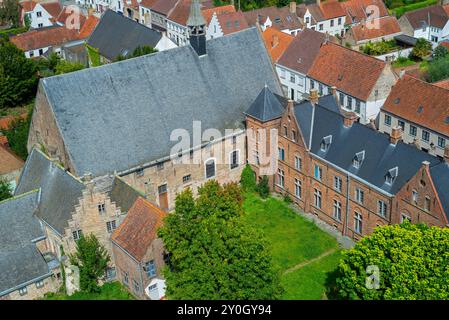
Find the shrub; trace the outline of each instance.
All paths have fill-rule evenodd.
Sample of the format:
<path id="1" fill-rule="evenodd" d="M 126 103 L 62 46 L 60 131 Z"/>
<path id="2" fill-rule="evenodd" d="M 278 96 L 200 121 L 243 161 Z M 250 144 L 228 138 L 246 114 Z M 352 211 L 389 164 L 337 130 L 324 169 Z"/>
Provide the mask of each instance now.
<path id="1" fill-rule="evenodd" d="M 267 176 L 263 176 L 259 183 L 257 187 L 257 190 L 260 196 L 265 199 L 266 198 L 269 196 L 270 192 L 270 190 Z"/>
<path id="2" fill-rule="evenodd" d="M 252 170 L 250 165 L 248 163 L 243 170 L 241 176 L 240 185 L 241 183 L 242 189 L 246 192 L 252 192 L 256 191 L 256 179 L 254 171 Z"/>

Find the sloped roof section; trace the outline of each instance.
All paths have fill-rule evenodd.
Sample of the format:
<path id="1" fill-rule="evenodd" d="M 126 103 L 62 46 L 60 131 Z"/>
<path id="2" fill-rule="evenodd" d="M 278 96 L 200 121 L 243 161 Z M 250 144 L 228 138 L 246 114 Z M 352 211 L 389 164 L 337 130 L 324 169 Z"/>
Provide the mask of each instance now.
<path id="1" fill-rule="evenodd" d="M 382 110 L 427 128 L 444 135 L 449 136 L 449 90 L 436 85 L 431 84 L 415 78 L 406 74 L 402 79 L 399 79 L 393 87 L 382 108 Z"/>
<path id="2" fill-rule="evenodd" d="M 362 41 L 371 40 L 387 36 L 397 35 L 401 33 L 401 30 L 398 22 L 396 18 L 391 16 L 379 18 L 377 19 L 373 19 L 364 23 L 361 23 L 352 27 L 351 29 L 353 33 L 354 37 L 356 41 Z"/>
<path id="3" fill-rule="evenodd" d="M 386 66 L 385 62 L 375 58 L 333 43 L 328 42 L 320 47 L 319 53 L 308 73 L 310 77 L 323 83 L 330 86 L 335 86 L 340 90 L 357 98 L 363 100 L 367 100 Z"/>
<path id="4" fill-rule="evenodd" d="M 373 9 L 379 10 L 378 17 L 389 16 L 388 10 L 382 0 L 350 0 L 341 2 L 342 7 L 346 10 L 346 24 L 358 23 L 364 20 L 372 19 L 370 18 L 377 16 L 373 11 Z"/>
<path id="5" fill-rule="evenodd" d="M 290 44 L 295 38 L 294 36 L 285 33 L 273 28 L 266 28 L 263 33 L 263 37 L 268 51 L 273 61 L 276 62 L 282 54 L 286 51 Z"/>
<path id="6" fill-rule="evenodd" d="M 275 6 L 271 6 L 273 7 L 268 7 L 247 11 L 243 13 L 247 21 L 250 26 L 254 26 L 258 23 L 262 24 L 266 22 L 267 18 L 271 20 L 273 28 L 280 30 L 289 29 L 298 29 L 303 26 L 295 12 L 291 14 L 289 6 L 279 8 Z"/>
<path id="7" fill-rule="evenodd" d="M 243 113 L 252 103 L 266 83 L 274 93 L 281 94 L 281 88 L 260 34 L 255 27 L 207 41 L 207 55 L 199 57 L 191 46 L 185 46 L 115 63 L 40 80 L 48 98 L 63 138 L 67 150 L 73 160 L 76 175 L 80 176 L 88 172 L 98 176 L 116 171 L 120 172 L 170 155 L 171 148 L 179 141 L 170 141 L 172 131 L 179 128 L 188 130 L 192 134 L 193 120 L 202 120 L 202 128 L 215 128 L 219 130 L 243 128 Z"/>
<path id="8" fill-rule="evenodd" d="M 145 46 L 156 47 L 162 37 L 162 33 L 147 27 L 137 22 L 111 10 L 107 10 L 100 19 L 100 21 L 92 33 L 87 42 L 92 47 L 98 49 L 100 54 L 110 60 L 114 60 L 120 55 L 126 56 L 131 55 L 138 46 Z"/>
<path id="9" fill-rule="evenodd" d="M 430 167 L 430 171 L 431 177 L 436 189 L 444 211 L 449 221 L 449 164 L 445 162 L 440 163 L 440 164 Z"/>
<path id="10" fill-rule="evenodd" d="M 41 277 L 49 276 L 49 269 L 47 264 L 33 242 L 38 239 L 44 237 L 44 232 L 38 220 L 34 215 L 38 207 L 39 199 L 39 191 L 35 191 L 13 198 L 0 202 L 0 271 L 0 295 L 7 294 L 9 290 L 35 279 Z"/>
<path id="11" fill-rule="evenodd" d="M 275 119 L 281 117 L 284 111 L 285 107 L 280 101 L 279 97 L 275 96 L 266 85 L 245 113 L 247 115 L 264 122 Z"/>
<path id="12" fill-rule="evenodd" d="M 23 165 L 24 164 L 23 160 L 18 157 L 15 155 L 8 149 L 1 145 L 0 146 L 0 176 L 20 169 Z"/>
<path id="13" fill-rule="evenodd" d="M 34 148 L 28 158 L 23 169 L 18 185 L 15 191 L 15 195 L 19 195 L 39 188 L 41 192 L 41 198 L 36 215 L 43 220 L 63 236 L 64 230 L 68 225 L 68 220 L 70 220 L 75 206 L 82 195 L 82 190 L 84 189 L 84 185 L 58 165 L 52 161 L 40 151 Z"/>
<path id="14" fill-rule="evenodd" d="M 445 25 L 447 23 L 449 14 L 445 10 L 442 5 L 435 5 L 416 10 L 407 12 L 404 15 L 407 19 L 413 28 L 414 30 L 419 29 L 429 25 L 435 27 L 442 29 Z"/>
<path id="15" fill-rule="evenodd" d="M 109 195 L 112 201 L 120 208 L 122 212 L 128 212 L 131 207 L 139 196 L 143 196 L 143 195 L 124 181 L 120 177 L 115 177 L 110 191 L 109 190 Z"/>
<path id="16" fill-rule="evenodd" d="M 141 197 L 139 197 L 135 202 L 129 211 L 125 219 L 113 233 L 111 237 L 112 241 L 117 244 L 131 255 L 138 261 L 141 261 L 153 240 L 157 239 L 157 230 L 163 223 L 163 218 L 168 214 L 155 205 Z"/>

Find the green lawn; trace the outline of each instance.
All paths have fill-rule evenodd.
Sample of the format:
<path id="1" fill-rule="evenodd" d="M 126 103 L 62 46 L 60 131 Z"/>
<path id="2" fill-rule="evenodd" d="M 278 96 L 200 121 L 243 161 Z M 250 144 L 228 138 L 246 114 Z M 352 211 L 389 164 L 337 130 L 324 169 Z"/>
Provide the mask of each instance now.
<path id="1" fill-rule="evenodd" d="M 337 241 L 332 237 L 318 228 L 315 224 L 298 215 L 282 200 L 274 198 L 269 198 L 264 201 L 254 194 L 245 195 L 244 209 L 246 213 L 245 217 L 249 223 L 260 229 L 270 243 L 270 248 L 276 267 L 280 269 L 282 274 L 288 269 L 302 263 L 306 263 L 310 260 L 316 258 L 322 254 L 331 250 L 336 250 L 336 253 L 332 254 L 292 272 L 282 276 L 282 283 L 285 290 L 284 299 L 320 299 L 325 291 L 324 280 L 328 271 L 332 271 L 337 265 L 340 250 Z"/>
<path id="2" fill-rule="evenodd" d="M 77 292 L 70 296 L 60 293 L 50 293 L 46 295 L 45 300 L 134 300 L 134 298 L 120 283 L 116 282 L 111 282 L 103 285 L 100 292 L 95 294 L 82 292 Z"/>

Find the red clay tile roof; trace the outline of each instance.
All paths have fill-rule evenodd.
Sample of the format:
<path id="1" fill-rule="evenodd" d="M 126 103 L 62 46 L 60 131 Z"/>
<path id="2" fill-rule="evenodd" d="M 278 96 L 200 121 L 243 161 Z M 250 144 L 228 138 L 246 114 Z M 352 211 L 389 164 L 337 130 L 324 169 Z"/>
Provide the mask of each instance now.
<path id="1" fill-rule="evenodd" d="M 443 8 L 447 15 L 449 16 L 449 3 L 444 5 L 443 4 Z"/>
<path id="2" fill-rule="evenodd" d="M 429 16 L 430 18 L 430 25 L 442 29 L 445 25 L 448 20 L 448 15 L 449 15 L 441 5 L 435 5 L 405 13 L 404 15 L 410 23 L 415 30 L 423 27 L 423 24 L 429 24 Z"/>
<path id="3" fill-rule="evenodd" d="M 335 86 L 340 90 L 356 98 L 366 101 L 369 96 L 386 65 L 385 62 L 375 58 L 333 43 L 322 44 L 318 55 L 309 71 L 309 77 L 319 81 L 329 86 Z"/>
<path id="4" fill-rule="evenodd" d="M 59 1 L 54 1 L 56 2 L 50 2 L 40 3 L 41 6 L 53 17 L 58 17 L 62 10 L 62 7 Z"/>
<path id="5" fill-rule="evenodd" d="M 423 81 L 410 76 L 406 74 L 394 85 L 382 109 L 409 121 L 420 125 L 445 135 L 449 136 L 449 90 L 443 88 Z"/>
<path id="6" fill-rule="evenodd" d="M 101 20 L 95 16 L 91 15 L 89 15 L 85 22 L 81 27 L 79 34 L 79 38 L 81 39 L 85 39 L 89 37 L 99 22 Z"/>
<path id="7" fill-rule="evenodd" d="M 447 89 L 449 90 L 449 79 L 445 79 L 435 83 L 433 84 L 435 85 L 442 88 Z"/>
<path id="8" fill-rule="evenodd" d="M 289 6 L 279 8 L 275 6 L 267 7 L 254 10 L 247 11 L 243 13 L 247 22 L 250 26 L 254 26 L 258 22 L 262 24 L 267 20 L 268 16 L 272 22 L 272 27 L 279 30 L 290 29 L 298 29 L 303 26 L 298 17 L 295 13 L 291 14 Z"/>
<path id="9" fill-rule="evenodd" d="M 167 18 L 172 21 L 184 26 L 186 25 L 190 12 L 190 8 L 192 1 L 190 0 L 180 0 L 176 5 L 172 11 L 170 13 Z"/>
<path id="10" fill-rule="evenodd" d="M 273 28 L 267 28 L 263 33 L 263 38 L 267 49 L 271 57 L 273 62 L 277 62 L 280 56 L 283 54 L 295 37 L 286 33 L 280 31 Z"/>
<path id="11" fill-rule="evenodd" d="M 6 136 L 2 135 L 0 135 L 0 146 L 2 146 L 7 147 L 8 145 L 8 140 Z"/>
<path id="12" fill-rule="evenodd" d="M 20 6 L 22 7 L 25 12 L 31 12 L 33 10 L 37 3 L 34 1 L 26 0 L 21 2 L 20 1 Z"/>
<path id="13" fill-rule="evenodd" d="M 235 12 L 225 13 L 217 15 L 218 21 L 224 34 L 225 35 L 229 34 L 245 29 L 249 27 L 245 18 L 242 12 L 238 11 L 239 12 Z"/>
<path id="14" fill-rule="evenodd" d="M 325 19 L 330 19 L 338 17 L 345 16 L 346 14 L 345 10 L 344 9 L 340 2 L 336 0 L 329 0 L 325 2 L 321 2 L 320 8 L 323 15 Z"/>
<path id="15" fill-rule="evenodd" d="M 224 5 L 226 6 L 221 6 L 212 8 L 202 9 L 202 12 L 203 16 L 207 22 L 209 24 L 214 12 L 218 15 L 226 13 L 229 13 L 236 12 L 235 7 L 232 5 Z"/>
<path id="16" fill-rule="evenodd" d="M 370 6 L 376 6 L 379 10 L 379 17 L 389 16 L 388 10 L 382 0 L 348 0 L 341 3 L 346 12 L 346 24 L 358 23 L 369 18 L 367 15 L 367 9 Z M 370 9 L 368 13 L 373 14 Z"/>
<path id="17" fill-rule="evenodd" d="M 75 19 L 72 18 L 68 19 L 74 12 L 74 10 L 71 10 L 70 7 L 64 7 L 60 12 L 58 16 L 57 17 L 56 21 L 65 25 L 71 24 L 75 23 Z M 80 18 L 79 21 L 80 27 L 85 23 L 86 19 L 86 17 L 82 14 L 80 14 Z"/>
<path id="18" fill-rule="evenodd" d="M 152 9 L 151 7 L 152 10 L 167 16 L 180 0 L 158 0 L 157 2 L 153 4 Z"/>
<path id="19" fill-rule="evenodd" d="M 140 196 L 129 210 L 125 219 L 113 233 L 111 239 L 122 248 L 139 261 L 143 258 L 149 246 L 153 240 L 157 238 L 157 230 L 163 223 L 163 219 L 167 214 L 166 212 Z"/>
<path id="20" fill-rule="evenodd" d="M 380 38 L 391 35 L 402 33 L 398 22 L 396 18 L 392 16 L 384 17 L 367 21 L 367 22 L 356 25 L 351 28 L 353 36 L 356 41 L 370 40 Z"/>
<path id="21" fill-rule="evenodd" d="M 278 64 L 299 72 L 305 75 L 307 75 L 319 52 L 321 45 L 326 39 L 326 34 L 306 28 L 303 29 L 294 39 L 278 60 Z"/>
<path id="22" fill-rule="evenodd" d="M 62 45 L 62 44 L 80 39 L 79 35 L 77 30 L 70 30 L 63 26 L 55 26 L 52 27 L 36 29 L 20 34 L 10 37 L 10 41 L 23 51 L 27 51 L 35 49 L 47 47 L 57 45 Z"/>
<path id="23" fill-rule="evenodd" d="M 24 161 L 15 155 L 8 149 L 1 145 L 0 146 L 0 175 L 2 175 L 10 173 L 19 169 L 23 167 L 24 163 Z"/>
<path id="24" fill-rule="evenodd" d="M 25 113 L 19 116 L 9 116 L 1 117 L 0 120 L 0 129 L 7 130 L 12 122 L 19 118 L 25 119 L 27 117 L 27 113 Z"/>
<path id="25" fill-rule="evenodd" d="M 440 42 L 439 45 L 445 47 L 449 50 L 449 42 L 447 41 L 442 41 L 444 42 Z"/>
<path id="26" fill-rule="evenodd" d="M 158 0 L 142 0 L 140 4 L 141 6 L 151 9 L 152 7 Z"/>

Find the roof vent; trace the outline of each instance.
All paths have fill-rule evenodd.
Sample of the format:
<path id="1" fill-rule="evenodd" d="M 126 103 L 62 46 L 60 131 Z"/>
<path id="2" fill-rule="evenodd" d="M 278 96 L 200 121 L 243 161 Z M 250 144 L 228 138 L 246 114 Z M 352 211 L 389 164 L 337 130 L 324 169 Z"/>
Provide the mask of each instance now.
<path id="1" fill-rule="evenodd" d="M 399 104 L 400 100 L 399 96 L 398 98 L 397 98 L 394 100 L 394 104 Z"/>
<path id="2" fill-rule="evenodd" d="M 446 123 L 444 124 L 449 124 L 449 117 L 446 117 L 444 122 Z"/>
<path id="3" fill-rule="evenodd" d="M 338 79 L 340 82 L 343 78 L 343 75 L 339 74 L 341 75 L 338 75 Z"/>
<path id="4" fill-rule="evenodd" d="M 302 63 L 302 58 L 298 58 L 297 62 L 300 63 Z"/>
<path id="5" fill-rule="evenodd" d="M 419 106 L 417 111 L 418 113 L 422 113 L 423 109 L 423 106 Z"/>

